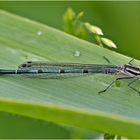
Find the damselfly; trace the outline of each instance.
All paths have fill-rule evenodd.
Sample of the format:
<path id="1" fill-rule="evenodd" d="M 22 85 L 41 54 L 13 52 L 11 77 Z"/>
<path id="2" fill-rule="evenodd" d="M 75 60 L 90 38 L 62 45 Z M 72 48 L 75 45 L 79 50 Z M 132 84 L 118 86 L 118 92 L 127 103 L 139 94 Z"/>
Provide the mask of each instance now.
<path id="1" fill-rule="evenodd" d="M 78 75 L 90 74 L 94 73 L 95 74 L 99 73 L 104 74 L 113 74 L 117 75 L 122 74 L 125 76 L 123 77 L 119 77 L 117 78 L 108 85 L 104 90 L 98 92 L 101 93 L 107 91 L 117 80 L 128 79 L 133 79 L 128 85 L 131 89 L 140 94 L 140 91 L 139 91 L 133 87 L 131 85 L 140 79 L 140 68 L 132 65 L 131 62 L 131 61 L 127 64 L 115 66 L 116 65 L 111 65 L 89 64 L 71 63 L 49 63 L 36 61 L 36 62 L 29 61 L 19 65 L 19 66 L 17 70 L 10 70 L 0 69 L 0 74 L 16 74 L 27 75 L 28 77 L 35 78 L 59 78 L 72 77 Z"/>

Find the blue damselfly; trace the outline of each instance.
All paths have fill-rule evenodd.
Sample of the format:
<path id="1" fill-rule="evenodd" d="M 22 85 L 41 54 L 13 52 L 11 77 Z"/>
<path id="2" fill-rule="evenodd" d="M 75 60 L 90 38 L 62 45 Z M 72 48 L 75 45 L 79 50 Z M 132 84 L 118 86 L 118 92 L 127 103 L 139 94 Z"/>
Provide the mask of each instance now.
<path id="1" fill-rule="evenodd" d="M 127 64 L 121 65 L 115 66 L 117 65 L 109 65 L 111 64 L 106 65 L 96 64 L 89 64 L 71 63 L 50 63 L 35 61 L 29 61 L 19 65 L 19 66 L 17 70 L 8 70 L 0 69 L 0 74 L 17 74 L 26 75 L 31 78 L 54 78 L 59 78 L 72 77 L 77 75 L 92 74 L 92 73 L 96 74 L 98 73 L 103 74 L 107 74 L 124 75 L 124 77 L 119 77 L 117 78 L 108 85 L 104 90 L 98 92 L 100 93 L 104 92 L 110 88 L 117 80 L 128 79 L 133 79 L 128 85 L 131 89 L 140 94 L 140 91 L 139 91 L 133 87 L 132 86 L 133 83 L 140 79 L 140 68 L 132 65 L 131 62 L 131 61 Z"/>

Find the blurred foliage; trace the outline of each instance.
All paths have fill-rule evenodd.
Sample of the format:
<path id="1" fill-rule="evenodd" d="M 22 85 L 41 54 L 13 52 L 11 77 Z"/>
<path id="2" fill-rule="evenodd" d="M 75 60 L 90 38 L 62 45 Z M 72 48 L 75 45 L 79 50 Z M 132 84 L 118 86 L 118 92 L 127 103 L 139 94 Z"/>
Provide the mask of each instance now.
<path id="1" fill-rule="evenodd" d="M 101 37 L 100 39 L 102 43 L 109 47 L 113 48 L 117 48 L 117 47 L 113 41 L 109 39 Z"/>
<path id="2" fill-rule="evenodd" d="M 41 119 L 36 119 L 19 115 L 11 113 L 5 112 L 0 111 L 0 132 L 0 139 L 40 139 L 89 139 L 95 137 L 97 137 L 99 134 L 92 131 L 77 128 L 59 124 L 47 121 L 39 120 Z"/>
<path id="3" fill-rule="evenodd" d="M 86 2 L 82 1 L 72 2 L 68 1 L 68 2 L 64 1 L 60 2 L 48 1 L 38 2 L 40 1 L 32 2 L 27 2 L 22 1 L 18 2 L 7 2 L 1 1 L 0 4 L 0 8 L 4 9 L 11 12 L 27 17 L 54 27 L 57 28 L 62 29 L 63 25 L 63 15 L 68 7 L 72 7 L 76 13 L 81 12 L 79 11 L 84 11 L 84 15 L 82 18 L 83 21 L 87 21 L 93 24 L 97 25 L 103 29 L 106 34 L 104 35 L 108 38 L 110 38 L 117 44 L 118 48 L 116 51 L 135 58 L 139 58 L 140 59 L 139 51 L 140 38 L 139 40 L 140 32 L 139 24 L 140 22 L 140 2 L 136 1 L 110 1 L 106 2 L 100 1 L 94 1 Z"/>
<path id="4" fill-rule="evenodd" d="M 64 23 L 64 31 L 68 33 L 76 36 L 83 39 L 86 39 L 87 35 L 86 31 L 83 25 L 80 21 L 80 18 L 83 16 L 84 12 L 81 12 L 77 14 L 74 12 L 72 8 L 68 8 L 63 17 Z"/>
<path id="5" fill-rule="evenodd" d="M 63 19 L 64 21 L 64 31 L 68 33 L 78 37 L 89 41 L 87 36 L 88 36 L 88 32 L 91 33 L 94 38 L 99 46 L 103 47 L 104 45 L 108 46 L 106 47 L 117 48 L 115 44 L 110 40 L 106 38 L 101 37 L 103 34 L 102 30 L 98 27 L 87 22 L 83 22 L 81 21 L 81 17 L 82 17 L 84 13 L 83 11 L 77 14 L 76 14 L 72 8 L 68 8 L 64 15 Z"/>
<path id="6" fill-rule="evenodd" d="M 113 135 L 106 133 L 104 135 L 104 139 L 107 140 L 121 140 L 121 137 L 117 135 Z"/>

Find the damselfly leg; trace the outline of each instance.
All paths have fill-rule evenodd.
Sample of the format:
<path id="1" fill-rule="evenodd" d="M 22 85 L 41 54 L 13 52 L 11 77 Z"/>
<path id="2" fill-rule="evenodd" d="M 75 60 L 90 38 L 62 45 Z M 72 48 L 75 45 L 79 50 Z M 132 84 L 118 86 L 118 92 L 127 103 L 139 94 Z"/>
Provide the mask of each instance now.
<path id="1" fill-rule="evenodd" d="M 140 91 L 139 91 L 135 88 L 131 86 L 133 84 L 140 79 L 140 78 L 136 78 L 128 84 L 129 87 L 140 95 Z"/>
<path id="2" fill-rule="evenodd" d="M 107 62 L 112 65 L 112 64 L 108 58 L 104 56 L 103 55 L 103 59 L 107 61 L 105 62 Z M 113 65 L 114 65 L 114 64 L 113 63 Z"/>
<path id="3" fill-rule="evenodd" d="M 100 94 L 106 92 L 116 81 L 121 80 L 130 79 L 135 77 L 129 76 L 131 77 L 119 77 L 117 78 L 113 81 L 103 90 L 98 92 Z M 134 82 L 130 83 L 130 85 L 128 84 L 129 87 L 131 87 L 129 86 L 137 80 L 134 81 L 133 79 Z M 135 91 L 136 91 L 136 90 L 135 89 Z"/>
<path id="4" fill-rule="evenodd" d="M 100 94 L 107 91 L 116 81 L 121 80 L 129 79 L 134 78 L 128 85 L 128 87 L 132 89 L 134 91 L 140 95 L 140 90 L 139 92 L 136 88 L 132 87 L 132 84 L 136 83 L 139 79 L 140 81 L 140 78 L 132 77 L 120 77 L 118 78 L 113 81 L 103 90 L 98 92 Z"/>
<path id="5" fill-rule="evenodd" d="M 132 62 L 134 62 L 134 58 L 132 59 L 128 62 L 128 64 L 133 65 Z"/>

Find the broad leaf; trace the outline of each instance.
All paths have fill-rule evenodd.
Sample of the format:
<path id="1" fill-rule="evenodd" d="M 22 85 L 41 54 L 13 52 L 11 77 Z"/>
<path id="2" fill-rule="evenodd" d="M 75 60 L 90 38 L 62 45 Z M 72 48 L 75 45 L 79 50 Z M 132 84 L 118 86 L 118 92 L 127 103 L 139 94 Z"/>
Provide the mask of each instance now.
<path id="1" fill-rule="evenodd" d="M 38 79 L 28 78 L 16 75 L 0 75 L 0 110 L 34 118 L 35 119 L 40 119 L 85 129 L 94 130 L 111 134 L 115 134 L 132 138 L 140 138 L 140 96 L 127 86 L 129 80 L 121 81 L 121 86 L 117 87 L 115 85 L 106 92 L 99 95 L 97 91 L 103 90 L 117 76 L 113 76 L 101 74 L 93 74 L 93 75 L 62 79 Z M 72 62 L 85 63 L 108 64 L 103 57 L 105 56 L 115 65 L 127 63 L 132 59 L 122 55 L 74 37 L 45 25 L 17 16 L 10 14 L 1 10 L 0 13 L 0 60 L 1 68 L 8 69 L 17 69 L 18 65 L 26 61 L 38 60 L 50 62 Z M 138 89 L 139 82 L 135 85 Z"/>

